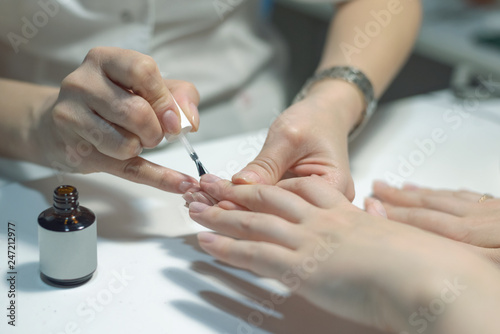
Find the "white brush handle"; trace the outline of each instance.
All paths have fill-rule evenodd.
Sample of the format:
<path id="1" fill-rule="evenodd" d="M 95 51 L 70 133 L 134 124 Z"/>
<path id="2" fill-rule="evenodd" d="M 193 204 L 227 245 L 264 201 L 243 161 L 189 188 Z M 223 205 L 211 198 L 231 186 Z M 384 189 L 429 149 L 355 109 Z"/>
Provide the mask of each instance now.
<path id="1" fill-rule="evenodd" d="M 179 111 L 181 120 L 181 129 L 180 133 L 182 134 L 186 134 L 191 131 L 192 127 L 192 125 L 186 116 L 173 96 L 172 97 Z M 169 143 L 177 141 L 179 138 L 179 134 L 175 135 L 166 133 L 168 134 L 165 134 L 165 138 Z"/>

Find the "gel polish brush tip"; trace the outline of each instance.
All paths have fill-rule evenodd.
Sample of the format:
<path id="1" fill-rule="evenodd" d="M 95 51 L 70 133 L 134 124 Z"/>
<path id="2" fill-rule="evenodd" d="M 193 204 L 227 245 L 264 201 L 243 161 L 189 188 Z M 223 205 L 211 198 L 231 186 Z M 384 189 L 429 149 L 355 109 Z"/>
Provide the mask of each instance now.
<path id="1" fill-rule="evenodd" d="M 198 171 L 199 176 L 201 176 L 208 173 L 208 171 L 201 162 L 197 154 L 187 139 L 184 134 L 180 134 L 179 137 L 180 141 L 181 141 L 188 152 L 191 158 L 195 163 Z"/>

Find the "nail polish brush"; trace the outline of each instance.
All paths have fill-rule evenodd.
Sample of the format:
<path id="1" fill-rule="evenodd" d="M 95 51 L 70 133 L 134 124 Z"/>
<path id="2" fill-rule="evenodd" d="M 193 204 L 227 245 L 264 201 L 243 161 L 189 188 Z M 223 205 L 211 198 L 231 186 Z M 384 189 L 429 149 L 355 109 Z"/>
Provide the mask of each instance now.
<path id="1" fill-rule="evenodd" d="M 175 99 L 173 99 L 179 111 L 181 120 L 181 129 L 180 133 L 175 135 L 169 134 L 165 134 L 165 138 L 169 143 L 174 142 L 178 140 L 182 143 L 189 154 L 191 159 L 195 162 L 198 172 L 199 176 L 201 176 L 208 173 L 207 169 L 204 166 L 201 162 L 197 154 L 190 143 L 186 137 L 186 134 L 190 132 L 192 128 L 192 125 L 187 118 Z"/>

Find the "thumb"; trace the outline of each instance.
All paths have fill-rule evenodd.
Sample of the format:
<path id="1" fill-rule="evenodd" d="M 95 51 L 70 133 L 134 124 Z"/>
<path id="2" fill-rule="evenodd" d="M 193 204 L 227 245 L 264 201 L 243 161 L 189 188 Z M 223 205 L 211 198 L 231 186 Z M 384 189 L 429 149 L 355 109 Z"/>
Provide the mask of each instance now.
<path id="1" fill-rule="evenodd" d="M 192 83 L 184 81 L 164 79 L 165 82 L 172 95 L 175 99 L 179 105 L 182 111 L 178 112 L 183 112 L 194 128 L 190 132 L 196 132 L 199 127 L 199 113 L 197 107 L 200 101 L 200 97 L 199 93 L 197 89 Z"/>
<path id="2" fill-rule="evenodd" d="M 282 177 L 285 172 L 291 167 L 294 162 L 294 156 L 291 149 L 286 144 L 282 145 L 277 145 L 266 140 L 264 146 L 258 156 L 243 169 L 232 177 L 232 182 L 236 184 L 264 184 L 275 185 Z"/>

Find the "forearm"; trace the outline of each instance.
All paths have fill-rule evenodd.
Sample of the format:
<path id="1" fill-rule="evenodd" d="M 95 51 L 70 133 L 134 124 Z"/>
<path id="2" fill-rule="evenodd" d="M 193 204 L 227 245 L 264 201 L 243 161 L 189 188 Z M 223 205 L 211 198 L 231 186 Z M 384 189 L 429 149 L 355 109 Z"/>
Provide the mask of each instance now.
<path id="1" fill-rule="evenodd" d="M 371 80 L 376 98 L 381 96 L 408 57 L 417 36 L 421 19 L 421 6 L 420 1 L 381 0 L 351 0 L 338 6 L 335 17 L 330 26 L 322 58 L 318 67 L 319 71 L 335 66 L 351 66 L 359 69 Z M 326 80 L 314 86 L 312 90 L 321 90 L 320 94 L 334 103 L 338 98 L 359 99 L 349 104 L 349 109 L 351 125 L 354 126 L 359 119 L 361 113 L 366 106 L 363 97 L 354 85 L 343 82 L 332 82 L 337 80 Z M 335 89 L 338 93 L 332 93 Z"/>
<path id="2" fill-rule="evenodd" d="M 41 163 L 40 151 L 38 145 L 38 138 L 35 138 L 35 128 L 40 120 L 41 113 L 52 105 L 57 98 L 58 90 L 57 88 L 38 85 L 5 79 L 0 79 L 0 99 L 2 103 L 0 110 L 0 155 L 6 157 L 16 159 L 25 160 L 37 163 Z"/>
<path id="3" fill-rule="evenodd" d="M 474 333 L 491 334 L 500 332 L 500 322 L 497 317 L 500 307 L 500 270 L 491 264 L 456 242 L 419 231 L 413 231 L 412 235 L 402 238 L 398 243 L 402 257 L 392 259 L 392 266 L 405 269 L 390 272 L 391 278 L 379 276 L 376 285 L 383 291 L 388 291 L 387 296 L 392 307 L 380 308 L 387 311 L 381 319 L 399 319 L 392 327 L 398 333 L 420 333 L 439 334 L 444 333 L 467 334 Z M 417 242 L 410 242 L 410 237 Z"/>
<path id="4" fill-rule="evenodd" d="M 441 288 L 438 295 L 427 305 L 428 311 L 434 322 L 428 321 L 428 333 L 443 333 L 468 334 L 472 333 L 493 334 L 500 333 L 500 322 L 497 317 L 500 311 L 500 274 L 499 270 L 489 263 L 483 262 L 482 259 L 476 258 L 477 262 L 471 263 L 467 266 L 467 270 L 462 277 L 450 278 L 449 283 Z M 456 279 L 461 289 L 457 289 L 452 279 Z M 413 330 L 418 329 L 418 326 L 412 326 Z M 448 289 L 446 295 L 444 295 L 445 289 Z M 419 325 L 423 325 L 422 319 Z"/>

